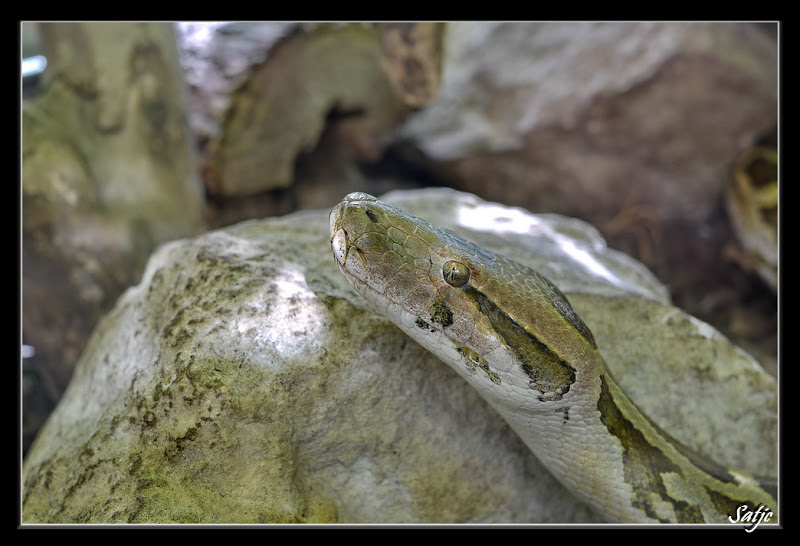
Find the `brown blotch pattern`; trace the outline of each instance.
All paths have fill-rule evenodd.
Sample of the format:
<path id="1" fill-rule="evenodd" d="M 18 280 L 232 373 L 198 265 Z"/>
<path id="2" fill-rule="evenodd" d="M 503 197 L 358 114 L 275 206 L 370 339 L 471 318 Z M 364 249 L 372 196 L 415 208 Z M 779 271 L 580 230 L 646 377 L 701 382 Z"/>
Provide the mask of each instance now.
<path id="1" fill-rule="evenodd" d="M 648 496 L 656 494 L 663 500 L 672 504 L 679 523 L 703 523 L 704 519 L 700 507 L 673 498 L 669 495 L 662 478 L 662 473 L 674 473 L 682 475 L 680 468 L 676 465 L 657 447 L 651 444 L 637 428 L 622 414 L 608 389 L 605 376 L 601 376 L 601 391 L 597 405 L 602 421 L 612 435 L 620 440 L 623 450 L 624 480 L 633 487 L 632 505 L 643 510 L 650 518 L 659 519 Z"/>
<path id="2" fill-rule="evenodd" d="M 543 392 L 542 400 L 559 400 L 568 392 L 571 386 L 576 381 L 575 369 L 555 354 L 542 342 L 500 309 L 496 304 L 483 294 L 474 288 L 470 287 L 464 291 L 478 307 L 481 313 L 488 318 L 494 329 L 503 339 L 508 348 L 514 353 L 520 363 L 523 370 L 531 380 L 531 386 L 535 389 Z"/>

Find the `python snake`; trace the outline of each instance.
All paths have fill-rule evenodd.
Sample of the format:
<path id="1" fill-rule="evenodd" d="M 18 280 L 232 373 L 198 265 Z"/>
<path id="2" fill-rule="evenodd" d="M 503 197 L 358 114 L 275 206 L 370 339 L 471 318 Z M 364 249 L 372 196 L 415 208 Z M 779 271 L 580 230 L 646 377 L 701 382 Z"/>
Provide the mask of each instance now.
<path id="1" fill-rule="evenodd" d="M 557 287 L 534 270 L 482 248 L 365 193 L 351 193 L 330 214 L 331 247 L 339 269 L 352 286 L 370 302 L 374 308 L 468 381 L 502 416 L 543 464 L 571 491 L 610 522 L 731 523 L 744 506 L 774 514 L 768 523 L 777 523 L 776 493 L 770 486 L 742 473 L 705 461 L 654 425 L 630 400 L 610 375 L 592 334 Z"/>

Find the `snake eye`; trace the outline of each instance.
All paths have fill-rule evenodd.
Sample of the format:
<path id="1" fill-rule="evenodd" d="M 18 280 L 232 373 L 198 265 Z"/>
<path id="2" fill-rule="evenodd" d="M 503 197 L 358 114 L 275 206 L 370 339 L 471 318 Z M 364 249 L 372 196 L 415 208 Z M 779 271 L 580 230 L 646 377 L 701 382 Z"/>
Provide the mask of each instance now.
<path id="1" fill-rule="evenodd" d="M 470 277 L 470 269 L 464 264 L 457 261 L 447 261 L 443 267 L 443 278 L 448 284 L 454 287 L 460 287 L 466 284 Z"/>

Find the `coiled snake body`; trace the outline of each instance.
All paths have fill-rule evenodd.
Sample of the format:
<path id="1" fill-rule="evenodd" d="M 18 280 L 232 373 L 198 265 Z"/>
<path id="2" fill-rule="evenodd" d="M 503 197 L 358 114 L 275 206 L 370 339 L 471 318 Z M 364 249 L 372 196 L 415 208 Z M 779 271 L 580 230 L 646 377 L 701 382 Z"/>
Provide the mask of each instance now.
<path id="1" fill-rule="evenodd" d="M 611 522 L 728 522 L 741 506 L 765 507 L 777 516 L 776 493 L 754 478 L 702 460 L 657 427 L 634 405 L 610 376 L 591 333 L 556 286 L 532 269 L 485 250 L 449 232 L 364 193 L 352 193 L 333 209 L 330 218 L 332 252 L 342 274 L 374 307 L 467 380 L 500 413 L 531 450 L 565 486 Z"/>

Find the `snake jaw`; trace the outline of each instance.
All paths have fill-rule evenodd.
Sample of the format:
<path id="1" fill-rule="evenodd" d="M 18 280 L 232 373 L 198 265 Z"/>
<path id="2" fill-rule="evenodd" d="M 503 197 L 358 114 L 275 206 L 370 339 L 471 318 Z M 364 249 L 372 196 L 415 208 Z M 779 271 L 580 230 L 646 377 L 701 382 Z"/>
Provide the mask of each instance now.
<path id="1" fill-rule="evenodd" d="M 335 232 L 330 241 L 335 261 L 336 261 L 338 265 L 342 266 L 346 265 L 348 244 L 346 230 L 339 228 Z"/>

